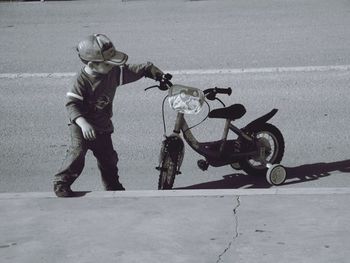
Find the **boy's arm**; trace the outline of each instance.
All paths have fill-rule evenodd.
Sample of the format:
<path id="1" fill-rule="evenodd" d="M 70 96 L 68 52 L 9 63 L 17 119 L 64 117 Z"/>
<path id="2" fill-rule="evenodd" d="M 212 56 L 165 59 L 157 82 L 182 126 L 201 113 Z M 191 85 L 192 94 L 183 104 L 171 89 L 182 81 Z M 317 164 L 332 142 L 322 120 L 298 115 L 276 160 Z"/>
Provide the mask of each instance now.
<path id="1" fill-rule="evenodd" d="M 136 81 L 143 77 L 146 77 L 151 78 L 156 80 L 160 78 L 164 73 L 157 67 L 150 62 L 146 62 L 148 63 L 140 64 L 125 64 L 125 65 L 121 67 L 122 73 L 122 83 L 120 84 L 125 84 Z"/>
<path id="2" fill-rule="evenodd" d="M 75 119 L 75 123 L 81 128 L 83 136 L 86 140 L 92 140 L 96 139 L 96 133 L 93 127 L 84 117 L 81 116 Z"/>
<path id="3" fill-rule="evenodd" d="M 84 99 L 85 95 L 84 88 L 84 81 L 80 78 L 82 77 L 78 77 L 75 82 L 72 88 L 67 92 L 66 96 L 67 100 L 65 105 L 67 110 L 69 119 L 71 123 L 74 123 L 77 118 L 82 116 L 86 113 L 84 107 Z"/>
<path id="4" fill-rule="evenodd" d="M 84 105 L 84 83 L 82 79 L 78 78 L 72 88 L 67 94 L 67 101 L 66 106 L 68 113 L 69 118 L 71 123 L 75 123 L 82 129 L 83 137 L 87 140 L 94 140 L 96 137 L 96 133 L 94 129 L 90 124 L 84 117 L 85 112 Z"/>

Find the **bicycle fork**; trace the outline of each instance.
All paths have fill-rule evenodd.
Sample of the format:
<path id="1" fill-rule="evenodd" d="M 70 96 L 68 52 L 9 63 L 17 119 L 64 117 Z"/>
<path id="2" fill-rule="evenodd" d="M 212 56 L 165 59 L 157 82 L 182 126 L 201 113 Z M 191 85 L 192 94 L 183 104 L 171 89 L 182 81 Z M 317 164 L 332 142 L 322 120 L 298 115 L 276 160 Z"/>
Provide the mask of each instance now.
<path id="1" fill-rule="evenodd" d="M 159 166 L 155 168 L 160 171 L 162 168 L 162 163 L 166 156 L 167 155 L 169 154 L 173 164 L 176 166 L 176 172 L 177 174 L 181 174 L 180 169 L 183 159 L 184 155 L 184 143 L 179 134 L 182 126 L 183 125 L 184 115 L 183 113 L 178 112 L 173 133 L 169 136 L 164 135 L 166 139 L 162 141 L 162 146 L 159 161 Z"/>
<path id="2" fill-rule="evenodd" d="M 179 170 L 181 166 L 183 160 L 184 152 L 184 144 L 181 138 L 174 134 L 170 136 L 167 136 L 165 140 L 162 143 L 162 145 L 159 160 L 159 166 L 155 168 L 158 170 L 164 169 L 162 164 L 165 159 L 166 156 L 169 155 L 172 161 L 172 162 L 176 168 L 176 174 L 182 174 Z"/>

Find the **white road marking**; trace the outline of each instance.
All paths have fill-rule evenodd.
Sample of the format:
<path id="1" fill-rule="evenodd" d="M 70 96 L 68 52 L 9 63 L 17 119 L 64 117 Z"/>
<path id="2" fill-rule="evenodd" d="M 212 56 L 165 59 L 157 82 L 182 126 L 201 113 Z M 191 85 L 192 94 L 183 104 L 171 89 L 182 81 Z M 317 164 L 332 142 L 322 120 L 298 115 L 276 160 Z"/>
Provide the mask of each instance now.
<path id="1" fill-rule="evenodd" d="M 316 72 L 339 71 L 350 71 L 350 65 L 329 65 L 327 66 L 312 66 L 290 67 L 273 67 L 257 68 L 217 69 L 204 69 L 182 70 L 166 70 L 164 71 L 174 75 L 193 75 L 224 74 L 245 74 L 252 73 L 250 74 L 259 73 L 272 73 L 295 72 Z M 75 77 L 76 73 L 69 72 L 63 73 L 6 73 L 0 74 L 0 79 L 9 79 L 32 78 L 66 78 Z"/>
<path id="2" fill-rule="evenodd" d="M 68 72 L 66 73 L 8 73 L 0 74 L 0 79 L 10 79 L 29 78 L 65 78 L 72 77 L 76 75 L 76 73 L 72 73 Z"/>
<path id="3" fill-rule="evenodd" d="M 190 70 L 186 70 L 170 71 L 175 75 L 189 75 L 212 74 L 233 74 L 256 73 L 262 73 L 297 72 L 313 72 L 336 71 L 350 71 L 350 65 L 330 65 L 328 66 L 316 66 L 294 67 L 277 67 L 255 68 L 229 69 L 212 69 Z"/>

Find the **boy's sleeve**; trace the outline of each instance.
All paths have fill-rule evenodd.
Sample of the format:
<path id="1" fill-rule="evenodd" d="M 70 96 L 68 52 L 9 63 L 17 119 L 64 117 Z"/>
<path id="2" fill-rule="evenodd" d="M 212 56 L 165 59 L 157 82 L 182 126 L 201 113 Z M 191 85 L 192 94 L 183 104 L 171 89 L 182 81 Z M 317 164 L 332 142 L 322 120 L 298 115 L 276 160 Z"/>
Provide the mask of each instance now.
<path id="1" fill-rule="evenodd" d="M 67 110 L 69 119 L 72 123 L 79 117 L 83 116 L 86 112 L 86 110 L 84 110 L 84 82 L 81 78 L 77 78 L 77 79 L 74 84 L 72 89 L 68 91 L 66 95 L 67 99 L 66 105 L 65 105 Z"/>
<path id="2" fill-rule="evenodd" d="M 121 67 L 122 75 L 122 79 L 121 84 L 125 84 L 136 81 L 143 77 L 147 77 L 150 78 L 157 80 L 156 79 L 160 78 L 163 74 L 163 72 L 158 68 L 150 62 L 146 62 L 148 63 L 140 64 L 125 64 L 125 65 Z"/>

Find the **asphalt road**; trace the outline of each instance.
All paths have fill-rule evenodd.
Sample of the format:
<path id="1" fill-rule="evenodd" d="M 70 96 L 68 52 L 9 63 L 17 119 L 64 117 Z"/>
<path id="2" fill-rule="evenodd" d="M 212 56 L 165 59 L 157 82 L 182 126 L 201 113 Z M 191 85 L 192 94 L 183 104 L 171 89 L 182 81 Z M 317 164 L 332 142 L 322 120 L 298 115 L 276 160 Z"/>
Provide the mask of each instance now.
<path id="1" fill-rule="evenodd" d="M 1 50 L 0 72 L 10 73 L 15 72 L 75 72 L 81 63 L 76 56 L 75 47 L 80 39 L 91 33 L 105 33 L 112 39 L 117 47 L 129 54 L 131 62 L 143 62 L 149 59 L 164 68 L 173 69 L 242 68 L 280 66 L 302 66 L 350 64 L 349 48 L 350 44 L 349 26 L 350 22 L 350 3 L 346 0 L 290 0 L 286 1 L 264 0 L 222 0 L 218 1 L 160 0 L 133 1 L 109 0 L 101 1 L 86 0 L 82 1 L 64 1 L 0 3 L 0 28 Z"/>
<path id="2" fill-rule="evenodd" d="M 132 1 L 128 2 L 106 1 L 98 4 L 94 1 L 0 3 L 0 28 L 1 50 L 0 73 L 60 73 L 77 71 L 81 66 L 75 54 L 74 47 L 81 37 L 94 32 L 105 32 L 115 41 L 116 46 L 130 55 L 130 62 L 135 63 L 151 60 L 166 70 L 241 68 L 344 65 L 350 64 L 349 3 L 345 1 L 234 1 Z M 244 103 L 248 113 L 238 123 L 239 127 L 275 107 L 281 110 L 271 121 L 281 129 L 285 137 L 286 149 L 283 164 L 288 167 L 289 178 L 285 187 L 335 187 L 349 185 L 349 113 L 348 104 L 350 71 L 329 71 L 320 72 L 301 72 L 232 74 L 174 75 L 174 82 L 201 88 L 234 86 L 233 96 L 223 98 L 226 103 Z M 54 78 L 31 77 L 10 79 L 5 77 L 0 82 L 1 121 L 0 132 L 0 192 L 51 191 L 53 174 L 58 170 L 64 157 L 69 141 L 64 105 L 65 93 L 72 81 L 72 77 Z M 119 165 L 121 180 L 127 189 L 156 189 L 158 180 L 156 169 L 160 144 L 162 139 L 161 102 L 164 95 L 159 91 L 144 93 L 143 88 L 155 83 L 150 80 L 142 80 L 119 89 L 115 101 L 115 111 L 114 122 L 117 130 L 113 136 L 120 159 Z M 200 156 L 187 147 L 181 175 L 176 179 L 175 188 L 230 188 L 269 187 L 263 178 L 253 178 L 225 167 L 202 172 L 195 165 Z M 94 158 L 89 153 L 84 173 L 73 186 L 75 190 L 102 190 Z M 201 141 L 221 138 L 222 122 L 210 120 L 193 130 Z M 174 113 L 167 108 L 167 128 L 171 132 Z M 189 118 L 194 125 L 205 116 L 205 108 L 201 115 Z"/>
<path id="3" fill-rule="evenodd" d="M 348 174 L 350 165 L 348 145 L 349 139 L 348 128 L 350 124 L 348 105 L 348 97 L 350 78 L 350 71 L 343 72 L 255 74 L 231 75 L 204 75 L 174 76 L 174 82 L 204 88 L 217 86 L 222 87 L 233 86 L 233 95 L 222 99 L 227 103 L 243 103 L 247 109 L 247 113 L 236 125 L 241 126 L 276 107 L 281 111 L 270 121 L 283 131 L 286 143 L 286 152 L 282 163 L 289 168 L 289 183 L 285 187 L 338 187 L 350 184 Z M 2 79 L 0 86 L 3 95 L 0 99 L 3 110 L 1 112 L 1 144 L 0 172 L 1 176 L 0 191 L 46 191 L 50 189 L 53 174 L 59 169 L 69 142 L 64 105 L 64 90 L 73 79 L 28 78 L 26 79 Z M 165 94 L 155 89 L 146 93 L 142 89 L 155 83 L 146 79 L 119 88 L 115 102 L 115 113 L 114 120 L 116 131 L 113 136 L 120 159 L 119 165 L 121 180 L 128 189 L 157 189 L 157 172 L 154 168 L 157 164 L 163 129 L 161 115 L 161 102 Z M 187 147 L 181 175 L 176 180 L 175 187 L 209 188 L 270 187 L 263 178 L 255 178 L 235 172 L 230 167 L 210 168 L 206 173 L 197 169 L 196 162 L 200 156 Z M 102 189 L 95 161 L 89 153 L 84 173 L 75 184 L 77 190 L 98 190 Z M 192 130 L 200 141 L 220 140 L 224 124 L 222 120 L 207 120 L 204 124 Z M 175 114 L 166 106 L 167 131 L 171 133 Z M 198 116 L 189 116 L 189 123 L 195 124 L 204 118 L 207 111 L 206 107 Z M 219 105 L 213 104 L 213 108 Z"/>

